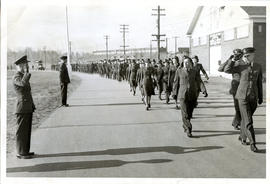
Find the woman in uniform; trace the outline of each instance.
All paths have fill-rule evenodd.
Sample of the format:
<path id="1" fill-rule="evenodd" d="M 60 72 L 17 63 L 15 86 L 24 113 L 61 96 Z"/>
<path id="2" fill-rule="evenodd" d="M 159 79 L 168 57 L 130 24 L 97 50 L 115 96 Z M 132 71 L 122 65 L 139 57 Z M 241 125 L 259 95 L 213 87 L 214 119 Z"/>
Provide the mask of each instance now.
<path id="1" fill-rule="evenodd" d="M 150 110 L 148 109 L 151 108 L 151 103 L 150 105 L 151 100 L 151 96 L 154 95 L 153 81 L 153 77 L 152 79 L 154 73 L 153 72 L 153 67 L 152 69 L 151 64 L 149 60 L 146 62 L 145 69 L 143 71 L 143 83 L 144 93 L 146 97 L 146 110 Z"/>
<path id="2" fill-rule="evenodd" d="M 169 93 L 171 93 L 173 88 L 173 84 L 175 76 L 176 71 L 179 66 L 179 60 L 177 56 L 174 57 L 172 61 L 173 61 L 171 65 L 170 64 L 168 79 L 168 83 Z M 177 102 L 177 98 L 175 98 L 175 101 L 176 109 L 178 109 Z"/>
<path id="3" fill-rule="evenodd" d="M 130 82 L 131 88 L 133 92 L 133 96 L 135 96 L 136 92 L 137 83 L 136 79 L 137 73 L 138 68 L 135 60 L 133 60 L 130 72 Z"/>

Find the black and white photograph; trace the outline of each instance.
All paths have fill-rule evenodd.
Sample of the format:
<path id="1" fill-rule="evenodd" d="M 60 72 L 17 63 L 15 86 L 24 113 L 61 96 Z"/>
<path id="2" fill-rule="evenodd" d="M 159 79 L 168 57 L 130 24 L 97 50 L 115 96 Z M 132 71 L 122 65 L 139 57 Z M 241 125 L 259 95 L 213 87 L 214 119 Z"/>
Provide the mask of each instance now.
<path id="1" fill-rule="evenodd" d="M 267 105 L 269 101 L 269 95 L 267 91 L 269 50 L 269 19 L 270 8 L 265 0 L 227 1 L 127 0 L 57 0 L 53 1 L 29 0 L 2 0 L 1 5 L 1 183 L 17 184 L 44 183 L 165 183 L 181 184 L 186 183 L 269 183 L 269 155 L 267 150 L 269 138 L 267 115 Z"/>

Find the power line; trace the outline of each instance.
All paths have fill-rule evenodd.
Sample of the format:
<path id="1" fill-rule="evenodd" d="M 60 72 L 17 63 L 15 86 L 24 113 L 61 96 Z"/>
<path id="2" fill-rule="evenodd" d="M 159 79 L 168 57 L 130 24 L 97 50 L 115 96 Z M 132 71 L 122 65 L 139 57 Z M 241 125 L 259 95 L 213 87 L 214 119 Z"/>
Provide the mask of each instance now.
<path id="1" fill-rule="evenodd" d="M 125 39 L 126 41 L 125 35 L 126 37 L 126 33 L 128 33 L 128 26 L 130 25 L 128 25 L 124 24 L 120 25 L 120 32 L 123 33 L 123 45 L 119 47 L 123 47 L 124 55 L 124 60 L 126 60 L 126 47 L 130 47 L 128 46 L 127 46 L 125 42 L 126 42 Z"/>
<path id="2" fill-rule="evenodd" d="M 152 14 L 152 16 L 157 16 L 157 26 L 158 30 L 157 34 L 153 34 L 151 35 L 157 37 L 155 38 L 157 39 L 152 41 L 157 41 L 158 53 L 158 60 L 160 60 L 160 42 L 162 41 L 166 41 L 164 40 L 160 40 L 161 35 L 162 36 L 165 36 L 165 34 L 160 34 L 160 16 L 165 16 L 165 14 L 161 14 L 161 11 L 165 11 L 165 9 L 160 9 L 160 6 L 158 6 L 158 9 L 152 9 L 153 11 L 157 11 L 157 14 Z"/>

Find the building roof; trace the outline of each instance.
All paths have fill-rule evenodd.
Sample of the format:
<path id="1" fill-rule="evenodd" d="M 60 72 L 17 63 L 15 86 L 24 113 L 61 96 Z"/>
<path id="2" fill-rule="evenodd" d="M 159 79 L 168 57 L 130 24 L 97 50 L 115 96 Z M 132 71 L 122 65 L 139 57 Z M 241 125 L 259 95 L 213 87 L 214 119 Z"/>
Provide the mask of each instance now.
<path id="1" fill-rule="evenodd" d="M 266 7 L 264 6 L 241 6 L 242 9 L 248 14 L 251 19 L 254 18 L 265 18 L 266 16 Z M 198 6 L 197 11 L 196 9 L 195 14 L 191 22 L 187 32 L 186 34 L 189 35 L 191 35 L 195 27 L 203 9 L 203 6 Z"/>
<path id="2" fill-rule="evenodd" d="M 187 35 L 191 35 L 195 27 L 198 20 L 203 9 L 203 6 L 198 6 L 195 12 L 195 14 L 188 29 L 187 34 Z"/>
<path id="3" fill-rule="evenodd" d="M 242 9 L 250 16 L 266 16 L 266 7 L 264 6 L 241 6 Z"/>

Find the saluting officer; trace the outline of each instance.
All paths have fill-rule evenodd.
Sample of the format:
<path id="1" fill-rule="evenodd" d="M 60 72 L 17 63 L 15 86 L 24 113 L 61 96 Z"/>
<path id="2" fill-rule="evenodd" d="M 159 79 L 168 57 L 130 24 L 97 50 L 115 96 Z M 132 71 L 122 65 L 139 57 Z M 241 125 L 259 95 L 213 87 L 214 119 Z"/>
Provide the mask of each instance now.
<path id="1" fill-rule="evenodd" d="M 13 85 L 16 93 L 17 101 L 15 109 L 16 118 L 17 122 L 16 139 L 16 143 L 17 157 L 21 159 L 27 159 L 31 158 L 34 154 L 34 152 L 30 152 L 31 128 L 32 130 L 32 116 L 35 109 L 36 109 L 32 98 L 30 80 L 31 75 L 29 72 L 29 68 L 28 63 L 27 56 L 23 56 L 22 58 L 18 59 L 15 63 L 17 70 L 13 78 Z"/>
<path id="2" fill-rule="evenodd" d="M 60 80 L 61 94 L 62 102 L 62 106 L 67 107 L 70 105 L 68 104 L 67 103 L 67 97 L 68 83 L 70 83 L 70 80 L 67 67 L 66 65 L 67 61 L 67 56 L 63 56 L 60 58 L 62 61 L 60 65 Z"/>
<path id="3" fill-rule="evenodd" d="M 240 73 L 240 82 L 236 94 L 235 98 L 238 99 L 239 106 L 242 120 L 241 121 L 241 126 L 239 140 L 241 140 L 242 144 L 246 142 L 246 138 L 248 138 L 250 142 L 250 147 L 251 151 L 256 152 L 259 150 L 256 146 L 255 134 L 253 126 L 253 119 L 252 117 L 257 107 L 257 103 L 262 105 L 263 99 L 262 76 L 262 72 L 261 65 L 254 61 L 255 54 L 255 50 L 253 47 L 243 48 L 243 60 L 239 60 L 238 62 L 234 62 L 233 60 L 225 67 L 224 71 L 228 73 Z"/>
<path id="4" fill-rule="evenodd" d="M 232 76 L 231 87 L 229 91 L 229 92 L 233 97 L 234 104 L 235 110 L 235 115 L 233 120 L 232 125 L 236 131 L 240 129 L 241 116 L 238 101 L 235 97 L 237 89 L 239 85 L 240 79 L 240 74 L 238 73 L 232 73 Z M 219 68 L 218 69 L 219 72 L 224 72 L 224 69 L 227 64 L 232 60 L 237 61 L 242 58 L 242 50 L 240 49 L 234 49 L 233 51 L 233 55 L 230 56 L 230 57 L 225 63 L 221 64 Z"/>

